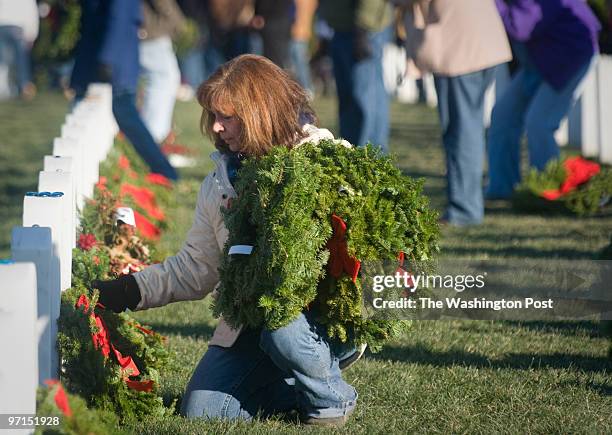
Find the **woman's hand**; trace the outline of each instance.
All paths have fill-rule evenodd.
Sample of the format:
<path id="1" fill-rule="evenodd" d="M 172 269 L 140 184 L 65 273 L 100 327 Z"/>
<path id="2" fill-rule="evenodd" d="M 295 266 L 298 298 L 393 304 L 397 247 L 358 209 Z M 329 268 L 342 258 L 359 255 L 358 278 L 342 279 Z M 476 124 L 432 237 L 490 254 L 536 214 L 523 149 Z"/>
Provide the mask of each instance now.
<path id="1" fill-rule="evenodd" d="M 107 308 L 117 313 L 123 312 L 128 308 L 133 311 L 141 300 L 141 296 L 139 287 L 135 279 L 132 275 L 124 275 L 117 279 L 108 281 L 102 281 L 96 280 L 91 283 L 92 288 L 96 288 L 100 291 L 99 302 Z"/>

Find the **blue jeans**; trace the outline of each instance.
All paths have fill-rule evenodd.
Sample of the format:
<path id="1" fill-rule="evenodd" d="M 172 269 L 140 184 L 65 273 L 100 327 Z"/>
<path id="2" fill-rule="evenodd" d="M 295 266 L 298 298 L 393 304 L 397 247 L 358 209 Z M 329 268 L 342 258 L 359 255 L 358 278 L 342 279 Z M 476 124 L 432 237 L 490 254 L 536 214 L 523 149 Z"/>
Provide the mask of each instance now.
<path id="1" fill-rule="evenodd" d="M 5 65 L 14 66 L 15 78 L 17 92 L 21 93 L 25 85 L 31 82 L 31 73 L 28 44 L 24 39 L 23 28 L 12 25 L 0 25 L 0 62 Z"/>
<path id="2" fill-rule="evenodd" d="M 163 175 L 172 180 L 178 180 L 178 174 L 168 161 L 151 135 L 141 118 L 136 107 L 135 100 L 135 92 L 127 90 L 119 90 L 113 89 L 112 109 L 118 125 L 120 129 L 132 144 L 136 150 L 150 168 L 151 172 L 158 173 Z"/>
<path id="3" fill-rule="evenodd" d="M 388 152 L 389 124 L 389 97 L 384 87 L 382 62 L 383 46 L 390 38 L 391 33 L 389 28 L 379 32 L 370 32 L 368 37 L 373 54 L 368 58 L 357 62 L 353 55 L 353 32 L 335 32 L 330 46 L 334 69 L 339 108 L 339 118 L 340 136 L 355 145 L 360 146 L 371 143 L 380 147 L 384 152 Z"/>
<path id="4" fill-rule="evenodd" d="M 238 419 L 249 420 L 257 415 L 264 417 L 297 409 L 304 416 L 319 418 L 339 417 L 348 414 L 356 406 L 357 394 L 354 388 L 343 380 L 338 364 L 340 359 L 354 351 L 331 341 L 309 313 L 301 315 L 289 325 L 276 330 L 244 330 L 233 346 L 228 348 L 211 345 L 197 367 L 187 387 L 181 406 L 181 414 L 187 417 Z"/>
<path id="5" fill-rule="evenodd" d="M 555 89 L 545 81 L 533 65 L 525 59 L 521 68 L 513 78 L 501 97 L 496 103 L 493 109 L 488 137 L 489 179 L 486 196 L 493 199 L 510 198 L 515 187 L 520 181 L 520 142 L 523 132 L 526 132 L 528 145 L 530 166 L 542 171 L 549 161 L 559 157 L 559 149 L 553 134 L 559 127 L 561 121 L 567 114 L 580 94 L 580 86 L 594 61 L 592 60 L 586 63 L 562 89 Z M 516 45 L 519 50 L 522 46 Z"/>
<path id="6" fill-rule="evenodd" d="M 141 111 L 142 119 L 156 142 L 161 143 L 171 131 L 173 113 L 177 91 L 180 85 L 180 73 L 176 57 L 172 46 L 172 42 L 169 36 L 163 36 L 155 39 L 141 41 L 139 47 L 139 54 L 141 70 L 141 76 L 144 80 L 144 98 Z"/>
<path id="7" fill-rule="evenodd" d="M 298 83 L 305 89 L 311 93 L 315 92 L 314 91 L 312 83 L 308 58 L 308 41 L 292 39 L 289 46 L 290 52 L 290 59 L 293 72 Z"/>
<path id="8" fill-rule="evenodd" d="M 482 181 L 485 146 L 485 138 L 483 118 L 484 95 L 487 88 L 493 81 L 495 66 L 480 71 L 456 76 L 446 76 L 434 75 L 435 85 L 438 96 L 438 108 L 442 132 L 442 139 L 446 155 L 447 185 L 448 204 L 445 217 L 451 224 L 460 225 L 478 224 L 483 220 L 484 210 L 483 202 Z"/>

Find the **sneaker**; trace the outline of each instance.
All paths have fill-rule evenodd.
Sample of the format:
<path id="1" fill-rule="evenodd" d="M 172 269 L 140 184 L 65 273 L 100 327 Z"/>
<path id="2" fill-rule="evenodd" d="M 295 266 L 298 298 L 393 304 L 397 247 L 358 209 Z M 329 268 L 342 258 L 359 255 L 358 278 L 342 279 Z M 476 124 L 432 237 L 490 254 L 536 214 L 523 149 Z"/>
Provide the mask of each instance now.
<path id="1" fill-rule="evenodd" d="M 367 347 L 366 342 L 358 347 L 354 353 L 343 359 L 339 361 L 339 367 L 341 370 L 345 370 L 359 360 L 363 355 Z"/>
<path id="2" fill-rule="evenodd" d="M 349 409 L 345 415 L 336 417 L 318 418 L 310 416 L 300 416 L 300 420 L 302 424 L 309 425 L 325 427 L 340 427 L 344 426 L 353 412 L 355 408 Z"/>

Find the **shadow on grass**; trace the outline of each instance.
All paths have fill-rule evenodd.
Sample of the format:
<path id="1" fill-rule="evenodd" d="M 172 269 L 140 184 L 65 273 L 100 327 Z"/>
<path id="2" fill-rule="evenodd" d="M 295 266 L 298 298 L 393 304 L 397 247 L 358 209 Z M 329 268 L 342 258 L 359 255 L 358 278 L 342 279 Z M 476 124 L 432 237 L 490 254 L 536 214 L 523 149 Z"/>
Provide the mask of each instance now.
<path id="1" fill-rule="evenodd" d="M 478 247 L 468 246 L 464 247 L 456 246 L 450 246 L 445 248 L 444 253 L 448 256 L 467 256 L 474 255 L 476 252 L 480 254 L 487 254 L 493 257 L 514 257 L 523 259 L 526 258 L 537 258 L 548 259 L 552 258 L 561 259 L 594 259 L 595 253 L 590 249 L 570 249 L 566 248 L 560 249 L 551 247 L 540 249 L 525 247 L 520 247 L 500 245 L 488 247 Z"/>
<path id="2" fill-rule="evenodd" d="M 199 339 L 208 340 L 211 338 L 215 328 L 208 324 L 198 324 L 178 325 L 166 324 L 151 322 L 145 322 L 155 331 L 163 335 L 177 335 Z"/>
<path id="3" fill-rule="evenodd" d="M 603 337 L 600 326 L 597 322 L 589 321 L 565 322 L 562 321 L 558 322 L 534 321 L 525 322 L 518 321 L 503 321 L 503 324 L 515 329 L 525 329 L 536 332 L 557 334 L 567 336 L 585 336 L 591 338 Z"/>
<path id="4" fill-rule="evenodd" d="M 590 388 L 598 392 L 600 395 L 605 396 L 612 396 L 612 386 L 604 384 L 600 384 L 591 382 L 585 384 Z"/>
<path id="5" fill-rule="evenodd" d="M 612 368 L 612 361 L 603 357 L 592 357 L 580 355 L 570 355 L 562 353 L 542 354 L 518 353 L 510 353 L 499 359 L 491 359 L 481 354 L 455 349 L 447 351 L 435 351 L 421 344 L 409 346 L 389 346 L 379 353 L 375 354 L 369 354 L 367 357 L 375 360 L 392 361 L 407 363 L 412 363 L 437 367 L 462 366 L 471 368 L 516 369 L 522 370 L 573 369 L 588 372 L 609 372 Z"/>

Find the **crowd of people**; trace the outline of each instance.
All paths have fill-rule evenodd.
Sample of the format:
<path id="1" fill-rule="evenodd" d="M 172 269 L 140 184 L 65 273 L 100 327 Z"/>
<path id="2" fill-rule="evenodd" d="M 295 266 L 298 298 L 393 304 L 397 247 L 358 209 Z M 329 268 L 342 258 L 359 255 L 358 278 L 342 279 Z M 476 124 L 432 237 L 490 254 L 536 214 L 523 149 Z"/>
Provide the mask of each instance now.
<path id="1" fill-rule="evenodd" d="M 409 61 L 423 73 L 433 73 L 446 162 L 448 205 L 441 220 L 459 226 L 481 223 L 484 213 L 484 199 L 508 199 L 520 179 L 520 140 L 526 133 L 530 165 L 540 170 L 560 153 L 553 134 L 580 94 L 582 82 L 597 60 L 599 22 L 584 0 L 498 0 L 454 2 L 450 0 L 280 0 L 141 0 L 117 1 L 81 0 L 80 37 L 74 52 L 69 84 L 78 102 L 90 82 L 107 81 L 113 84 L 113 110 L 121 129 L 153 171 L 175 180 L 179 175 L 159 145 L 172 139 L 172 114 L 177 95 L 193 95 L 200 84 L 228 60 L 245 53 L 261 54 L 291 74 L 312 98 L 315 92 L 311 70 L 323 79 L 326 93 L 330 80 L 321 64 L 325 59 L 332 64 L 337 99 L 340 136 L 359 147 L 371 142 L 388 153 L 389 129 L 389 96 L 383 81 L 383 47 L 401 35 Z M 39 11 L 49 7 L 45 2 L 0 0 L 0 94 L 33 98 L 35 94 L 29 53 L 38 32 Z M 497 100 L 487 134 L 483 123 L 484 95 L 499 69 L 512 59 L 515 69 L 511 82 Z M 177 60 L 176 42 L 190 32 L 196 35 Z M 483 173 L 487 156 L 489 171 L 483 194 Z M 135 104 L 140 85 L 143 98 L 140 108 Z M 185 161 L 176 159 L 175 167 Z"/>

